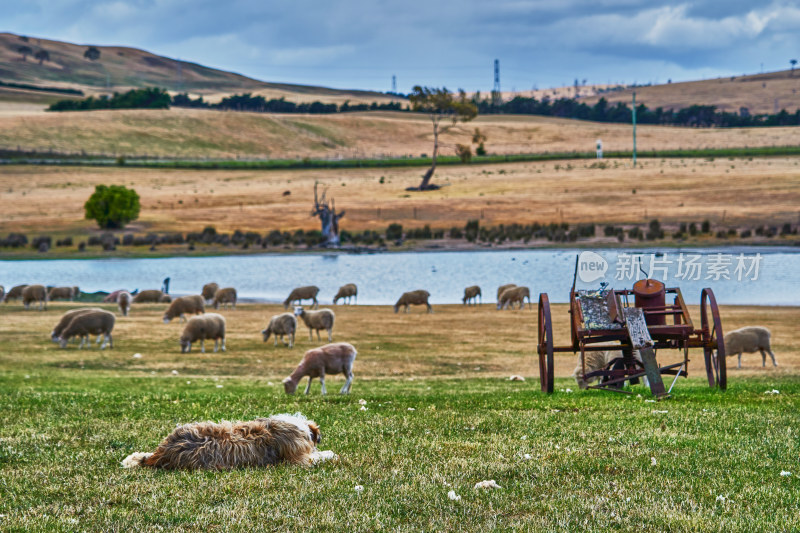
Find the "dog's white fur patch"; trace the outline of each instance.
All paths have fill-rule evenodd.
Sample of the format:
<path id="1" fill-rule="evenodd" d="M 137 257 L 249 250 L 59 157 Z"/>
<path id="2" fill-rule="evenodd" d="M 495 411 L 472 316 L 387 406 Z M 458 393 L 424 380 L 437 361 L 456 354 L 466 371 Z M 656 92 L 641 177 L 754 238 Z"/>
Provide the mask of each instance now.
<path id="1" fill-rule="evenodd" d="M 141 466 L 141 462 L 154 454 L 150 453 L 142 452 L 135 452 L 124 459 L 121 463 L 123 468 L 133 468 Z"/>
<path id="2" fill-rule="evenodd" d="M 310 457 L 311 463 L 314 466 L 326 461 L 336 460 L 338 457 L 335 453 L 330 450 L 326 450 L 324 451 L 316 451 L 312 453 Z"/>
<path id="3" fill-rule="evenodd" d="M 294 425 L 308 434 L 309 440 L 313 440 L 313 436 L 308 424 L 308 419 L 298 411 L 297 413 L 293 414 L 284 413 L 270 416 L 270 418 Z"/>

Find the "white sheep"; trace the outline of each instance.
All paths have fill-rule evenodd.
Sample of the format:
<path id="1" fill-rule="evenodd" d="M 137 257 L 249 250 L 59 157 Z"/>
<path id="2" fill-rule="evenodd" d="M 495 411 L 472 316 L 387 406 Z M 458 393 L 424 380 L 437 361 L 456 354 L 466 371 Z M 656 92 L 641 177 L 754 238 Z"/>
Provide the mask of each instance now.
<path id="1" fill-rule="evenodd" d="M 83 347 L 84 343 L 89 344 L 89 335 L 103 335 L 104 339 L 100 349 L 105 349 L 107 342 L 112 349 L 113 347 L 113 340 L 111 333 L 115 324 L 115 315 L 109 311 L 101 310 L 90 310 L 84 313 L 76 315 L 62 331 L 60 335 L 60 344 L 61 348 L 66 348 L 67 342 L 71 337 L 78 336 L 82 338 L 79 348 Z"/>
<path id="2" fill-rule="evenodd" d="M 393 307 L 395 314 L 399 311 L 400 306 L 405 306 L 405 313 L 409 313 L 409 305 L 426 305 L 428 313 L 433 313 L 433 309 L 429 303 L 429 299 L 430 293 L 425 290 L 416 290 L 403 293 L 399 299 Z"/>
<path id="3" fill-rule="evenodd" d="M 274 334 L 274 346 L 277 346 L 278 339 L 279 335 L 282 341 L 285 345 L 284 336 L 288 336 L 289 340 L 288 347 L 293 348 L 297 326 L 297 321 L 295 316 L 291 313 L 284 313 L 282 314 L 273 316 L 267 326 L 262 332 L 264 342 L 267 342 L 270 336 Z"/>
<path id="4" fill-rule="evenodd" d="M 350 343 L 334 343 L 311 349 L 306 352 L 301 362 L 292 374 L 283 380 L 284 387 L 287 394 L 293 394 L 296 390 L 299 381 L 306 376 L 310 377 L 304 394 L 309 394 L 311 383 L 314 377 L 319 377 L 321 384 L 321 391 L 323 395 L 327 393 L 325 385 L 325 375 L 342 373 L 347 377 L 346 382 L 339 392 L 343 394 L 349 393 L 353 377 L 352 367 L 357 354 L 356 350 Z"/>
<path id="5" fill-rule="evenodd" d="M 29 309 L 31 303 L 39 303 L 39 310 L 47 310 L 48 293 L 46 288 L 42 285 L 28 285 L 23 289 L 21 294 L 23 303 L 25 309 Z"/>
<path id="6" fill-rule="evenodd" d="M 621 350 L 609 350 L 605 351 L 585 351 L 585 370 L 586 374 L 600 370 L 606 369 L 616 359 L 620 359 L 624 356 Z M 572 375 L 581 389 L 586 389 L 590 383 L 600 378 L 596 375 L 585 380 L 583 378 L 583 368 L 581 364 L 581 354 L 579 353 L 577 357 L 577 363 Z M 638 350 L 633 350 L 633 358 L 640 363 L 642 362 L 641 356 Z"/>
<path id="7" fill-rule="evenodd" d="M 207 304 L 208 303 L 212 303 L 215 293 L 219 289 L 219 285 L 215 282 L 211 282 L 204 285 L 202 289 L 201 293 Z"/>
<path id="8" fill-rule="evenodd" d="M 482 302 L 482 295 L 481 290 L 479 286 L 476 285 L 465 288 L 464 295 L 462 299 L 462 303 L 466 305 L 470 303 L 477 304 L 479 297 Z"/>
<path id="9" fill-rule="evenodd" d="M 293 289 L 290 294 L 283 303 L 285 309 L 287 309 L 290 304 L 296 301 L 300 304 L 302 304 L 302 300 L 307 299 L 311 299 L 313 302 L 312 306 L 314 309 L 318 308 L 318 304 L 317 295 L 319 291 L 319 287 L 313 286 L 306 286 Z"/>
<path id="10" fill-rule="evenodd" d="M 232 305 L 233 309 L 235 309 L 237 300 L 237 293 L 236 288 L 228 287 L 226 288 L 218 289 L 215 293 L 213 303 L 214 309 L 218 309 L 221 304 L 224 308 L 228 305 Z"/>
<path id="11" fill-rule="evenodd" d="M 514 288 L 518 285 L 511 283 L 509 284 L 505 284 L 498 287 L 497 294 L 497 299 L 499 303 L 501 296 L 504 291 L 510 288 Z"/>
<path id="12" fill-rule="evenodd" d="M 344 285 L 340 287 L 336 295 L 333 300 L 333 304 L 336 305 L 339 299 L 345 300 L 345 303 L 351 303 L 353 298 L 355 298 L 355 302 L 357 305 L 357 298 L 358 292 L 357 287 L 354 283 L 350 283 Z"/>
<path id="13" fill-rule="evenodd" d="M 501 295 L 497 305 L 498 310 L 504 309 L 507 307 L 513 308 L 515 303 L 519 303 L 520 309 L 524 309 L 525 298 L 527 297 L 529 306 L 532 310 L 532 306 L 530 296 L 530 291 L 528 287 L 520 286 L 505 289 Z"/>
<path id="14" fill-rule="evenodd" d="M 328 341 L 332 343 L 332 331 L 335 319 L 335 315 L 333 311 L 329 309 L 323 309 L 316 311 L 307 311 L 299 306 L 294 309 L 294 315 L 300 317 L 309 329 L 309 340 L 313 341 L 312 331 L 317 330 L 318 341 L 320 337 L 319 331 L 323 329 L 327 330 L 328 334 Z"/>
<path id="15" fill-rule="evenodd" d="M 127 316 L 130 310 L 131 305 L 132 301 L 132 295 L 127 291 L 122 291 L 118 294 L 117 299 L 118 307 L 123 316 Z"/>
<path id="16" fill-rule="evenodd" d="M 73 299 L 75 295 L 73 287 L 52 287 L 48 293 L 48 301 L 63 300 L 69 300 Z"/>
<path id="17" fill-rule="evenodd" d="M 756 326 L 748 326 L 726 333 L 723 339 L 726 355 L 731 356 L 738 353 L 738 368 L 741 368 L 742 353 L 753 353 L 760 350 L 762 357 L 762 367 L 766 366 L 766 353 L 769 353 L 774 366 L 778 366 L 775 356 L 770 347 L 771 332 L 766 327 Z"/>
<path id="18" fill-rule="evenodd" d="M 165 295 L 161 290 L 143 290 L 136 294 L 133 299 L 133 303 L 159 303 Z"/>
<path id="19" fill-rule="evenodd" d="M 5 295 L 3 299 L 4 302 L 8 304 L 9 300 L 22 298 L 22 291 L 29 285 L 25 284 L 20 284 L 22 285 L 13 286 Z"/>
<path id="20" fill-rule="evenodd" d="M 163 316 L 163 322 L 166 324 L 176 317 L 180 317 L 181 322 L 187 321 L 185 315 L 190 314 L 201 314 L 205 312 L 204 303 L 204 299 L 202 295 L 190 295 L 177 298 L 173 300 Z"/>
<path id="21" fill-rule="evenodd" d="M 79 308 L 65 312 L 51 332 L 51 340 L 56 343 L 60 343 L 60 337 L 62 332 L 75 316 L 91 311 L 102 311 L 102 309 L 97 307 L 90 308 Z M 98 337 L 98 343 L 102 337 Z"/>
<path id="22" fill-rule="evenodd" d="M 204 344 L 204 340 L 209 339 L 214 339 L 215 343 L 214 348 L 214 352 L 218 351 L 219 340 L 221 339 L 221 347 L 222 351 L 226 351 L 225 338 L 226 322 L 224 317 L 215 313 L 206 313 L 206 314 L 194 316 L 188 320 L 179 341 L 182 353 L 190 353 L 192 342 L 200 341 L 201 345 L 201 353 L 205 353 Z"/>

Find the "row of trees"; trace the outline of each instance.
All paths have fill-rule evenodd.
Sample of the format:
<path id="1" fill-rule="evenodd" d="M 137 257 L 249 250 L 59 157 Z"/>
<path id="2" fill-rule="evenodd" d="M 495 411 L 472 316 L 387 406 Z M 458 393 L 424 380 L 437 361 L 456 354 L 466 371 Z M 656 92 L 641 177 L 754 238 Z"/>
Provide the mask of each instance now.
<path id="1" fill-rule="evenodd" d="M 403 105 L 399 102 L 350 104 L 349 100 L 338 106 L 334 103 L 324 103 L 317 101 L 306 103 L 298 103 L 287 101 L 283 97 L 269 100 L 259 95 L 254 96 L 250 93 L 239 94 L 224 98 L 217 104 L 212 104 L 204 100 L 202 96 L 193 99 L 186 93 L 175 95 L 172 99 L 172 105 L 178 107 L 203 108 L 237 111 L 285 113 L 297 113 L 326 114 L 343 112 L 379 110 L 390 110 L 399 111 L 403 110 Z"/>
<path id="2" fill-rule="evenodd" d="M 113 96 L 102 95 L 96 98 L 92 96 L 81 100 L 70 99 L 66 100 L 61 100 L 50 105 L 48 111 L 77 111 L 101 109 L 166 109 L 170 107 L 171 97 L 165 90 L 157 88 L 132 89 L 124 93 L 114 93 Z"/>

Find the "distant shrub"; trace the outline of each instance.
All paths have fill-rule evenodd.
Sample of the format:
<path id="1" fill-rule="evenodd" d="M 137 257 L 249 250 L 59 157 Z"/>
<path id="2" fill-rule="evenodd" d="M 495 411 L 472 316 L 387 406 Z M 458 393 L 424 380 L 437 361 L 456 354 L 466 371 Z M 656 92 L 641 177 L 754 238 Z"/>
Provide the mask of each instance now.
<path id="1" fill-rule="evenodd" d="M 388 226 L 386 233 L 386 239 L 390 241 L 402 239 L 403 235 L 403 226 L 397 223 L 393 223 Z"/>
<path id="2" fill-rule="evenodd" d="M 139 196 L 134 190 L 118 185 L 98 185 L 92 195 L 84 205 L 86 219 L 95 219 L 101 228 L 122 228 L 129 222 L 138 218 L 140 210 Z"/>

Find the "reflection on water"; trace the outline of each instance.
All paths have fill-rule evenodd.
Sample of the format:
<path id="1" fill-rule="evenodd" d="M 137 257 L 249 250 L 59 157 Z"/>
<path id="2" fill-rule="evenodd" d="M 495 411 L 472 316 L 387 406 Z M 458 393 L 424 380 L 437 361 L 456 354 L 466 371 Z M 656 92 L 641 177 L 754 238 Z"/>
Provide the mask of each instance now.
<path id="1" fill-rule="evenodd" d="M 190 258 L 0 261 L 0 283 L 6 287 L 22 283 L 39 283 L 47 285 L 78 285 L 84 291 L 159 288 L 164 277 L 171 277 L 171 292 L 177 294 L 199 293 L 203 284 L 210 281 L 237 288 L 241 297 L 281 302 L 294 287 L 313 284 L 320 287 L 320 302 L 330 303 L 340 285 L 356 282 L 359 289 L 358 304 L 393 304 L 403 291 L 426 288 L 431 294 L 431 303 L 460 303 L 465 287 L 477 284 L 482 288 L 484 302 L 494 302 L 497 286 L 507 283 L 530 286 L 534 301 L 538 292 L 549 292 L 551 302 L 566 302 L 573 279 L 576 250 L 526 250 L 521 251 L 496 251 L 389 253 L 369 255 L 325 254 L 257 255 Z M 684 250 L 685 259 L 679 267 L 679 251 L 667 250 L 654 265 L 657 278 L 663 280 L 665 272 L 667 287 L 679 286 L 688 304 L 699 303 L 701 288 L 712 287 L 720 304 L 800 305 L 800 254 L 789 251 L 767 252 L 753 248 Z M 624 254 L 644 254 L 644 266 L 648 269 L 653 259 L 650 251 L 594 250 L 609 263 L 605 276 L 590 283 L 577 282 L 578 288 L 595 288 L 604 280 L 614 288 L 630 287 L 633 281 L 616 279 L 629 259 Z M 757 280 L 750 280 L 752 273 L 737 282 L 735 269 L 740 252 L 749 258 L 760 252 Z M 719 254 L 731 257 L 726 280 L 709 265 L 720 261 Z M 699 255 L 702 270 L 685 277 L 688 255 Z M 678 277 L 678 268 L 683 268 L 684 278 Z"/>

